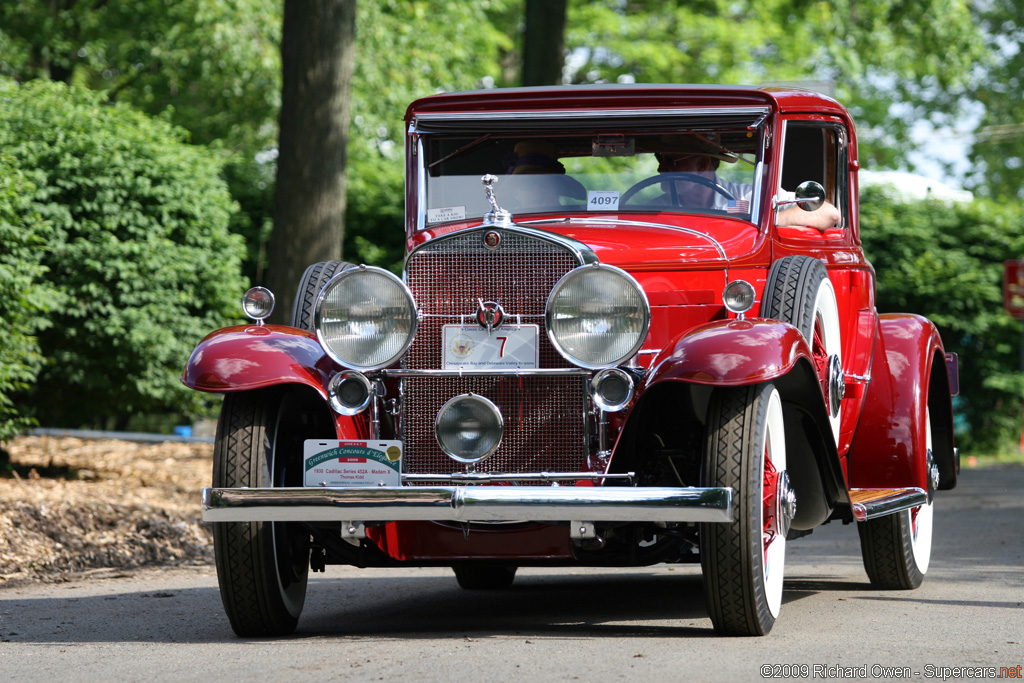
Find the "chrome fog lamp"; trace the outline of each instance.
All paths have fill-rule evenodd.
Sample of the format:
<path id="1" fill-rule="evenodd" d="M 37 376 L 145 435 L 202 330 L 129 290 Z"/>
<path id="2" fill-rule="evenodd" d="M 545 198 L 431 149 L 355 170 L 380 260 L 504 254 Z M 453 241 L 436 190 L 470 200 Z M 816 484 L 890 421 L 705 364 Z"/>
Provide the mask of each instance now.
<path id="1" fill-rule="evenodd" d="M 449 400 L 440 410 L 435 420 L 435 436 L 440 447 L 452 459 L 465 464 L 477 463 L 490 455 L 499 447 L 503 434 L 503 419 L 500 411 L 494 403 L 484 397 L 470 393 L 457 396 Z"/>
<path id="2" fill-rule="evenodd" d="M 257 286 L 249 289 L 243 296 L 242 301 L 242 305 L 244 313 L 247 317 L 252 318 L 259 325 L 263 325 L 263 321 L 270 316 L 273 311 L 275 303 L 275 297 L 269 289 L 261 286 Z"/>
<path id="3" fill-rule="evenodd" d="M 752 285 L 745 281 L 741 280 L 736 280 L 727 284 L 726 288 L 723 292 L 723 302 L 727 309 L 742 318 L 745 313 L 753 306 L 755 299 L 755 291 Z"/>
<path id="4" fill-rule="evenodd" d="M 335 276 L 327 283 L 317 299 L 315 313 L 315 330 L 318 340 L 330 357 L 344 367 L 362 371 L 372 371 L 390 366 L 404 354 L 411 344 L 416 331 L 417 317 L 415 302 L 409 288 L 395 275 L 378 267 L 361 266 L 348 269 Z"/>
<path id="5" fill-rule="evenodd" d="M 367 377 L 361 373 L 352 371 L 347 371 L 336 374 L 332 377 L 328 385 L 328 396 L 331 407 L 339 414 L 347 416 L 353 416 L 362 412 L 368 407 L 373 395 L 372 385 Z"/>
<path id="6" fill-rule="evenodd" d="M 616 365 L 632 357 L 638 352 L 646 337 L 650 321 L 650 310 L 644 291 L 633 277 L 619 268 L 597 263 L 573 269 L 557 282 L 547 300 L 546 319 L 548 336 L 560 354 L 574 364 L 584 368 L 597 369 Z"/>
<path id="7" fill-rule="evenodd" d="M 591 381 L 591 391 L 594 403 L 602 410 L 608 412 L 618 412 L 631 402 L 634 394 L 634 380 L 627 372 L 617 368 L 603 369 L 595 375 Z"/>

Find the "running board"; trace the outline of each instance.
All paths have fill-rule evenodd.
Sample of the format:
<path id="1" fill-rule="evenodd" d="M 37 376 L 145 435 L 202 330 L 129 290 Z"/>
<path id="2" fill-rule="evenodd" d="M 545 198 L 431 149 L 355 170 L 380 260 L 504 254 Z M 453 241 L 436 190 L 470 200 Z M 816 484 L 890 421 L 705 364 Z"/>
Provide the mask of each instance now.
<path id="1" fill-rule="evenodd" d="M 928 500 L 927 492 L 920 488 L 911 487 L 907 488 L 857 488 L 848 490 L 853 515 L 857 522 L 862 522 L 926 504 Z"/>

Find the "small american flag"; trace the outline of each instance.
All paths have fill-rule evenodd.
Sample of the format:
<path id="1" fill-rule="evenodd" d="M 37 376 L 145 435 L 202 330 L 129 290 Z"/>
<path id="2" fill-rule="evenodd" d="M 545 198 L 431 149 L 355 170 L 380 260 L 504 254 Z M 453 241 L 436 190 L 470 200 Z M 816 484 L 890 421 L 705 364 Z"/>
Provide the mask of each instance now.
<path id="1" fill-rule="evenodd" d="M 750 203 L 749 199 L 740 199 L 738 200 L 728 200 L 726 208 L 726 212 L 731 214 L 734 213 L 750 213 Z"/>

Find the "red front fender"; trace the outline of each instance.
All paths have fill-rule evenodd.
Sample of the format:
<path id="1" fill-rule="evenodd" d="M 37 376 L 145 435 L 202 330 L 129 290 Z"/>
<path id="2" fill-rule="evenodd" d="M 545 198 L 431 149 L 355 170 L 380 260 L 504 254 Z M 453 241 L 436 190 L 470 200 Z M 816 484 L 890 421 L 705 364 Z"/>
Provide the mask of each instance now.
<path id="1" fill-rule="evenodd" d="M 182 383 L 195 390 L 219 393 L 255 389 L 289 383 L 303 384 L 315 390 L 326 400 L 326 387 L 331 371 L 337 368 L 326 355 L 312 333 L 285 326 L 257 326 L 252 325 L 225 328 L 212 333 L 202 340 L 192 352 L 182 376 Z"/>
<path id="2" fill-rule="evenodd" d="M 772 320 L 753 319 L 716 322 L 696 328 L 680 336 L 656 357 L 647 386 L 664 381 L 679 381 L 720 386 L 740 386 L 772 380 L 787 374 L 801 358 L 811 359 L 810 349 L 798 329 L 789 324 Z"/>
<path id="3" fill-rule="evenodd" d="M 938 437 L 932 447 L 944 478 L 939 488 L 952 488 L 956 482 L 956 472 L 953 460 L 952 413 L 942 342 L 934 325 L 922 316 L 907 314 L 884 314 L 879 317 L 879 329 L 863 411 L 848 456 L 849 483 L 851 487 L 882 488 L 915 486 L 927 489 L 925 408 L 930 406 L 933 432 Z"/>

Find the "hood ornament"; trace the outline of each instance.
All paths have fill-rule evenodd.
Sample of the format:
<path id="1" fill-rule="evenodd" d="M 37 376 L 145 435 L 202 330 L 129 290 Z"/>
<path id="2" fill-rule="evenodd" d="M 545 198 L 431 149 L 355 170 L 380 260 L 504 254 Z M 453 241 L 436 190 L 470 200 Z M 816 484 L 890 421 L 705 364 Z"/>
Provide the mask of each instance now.
<path id="1" fill-rule="evenodd" d="M 512 225 L 512 216 L 510 212 L 504 209 L 500 208 L 494 193 L 494 184 L 498 182 L 499 178 L 492 174 L 486 174 L 481 177 L 481 181 L 484 186 L 487 200 L 490 205 L 491 210 L 484 214 L 484 223 L 499 227 L 508 227 Z"/>

